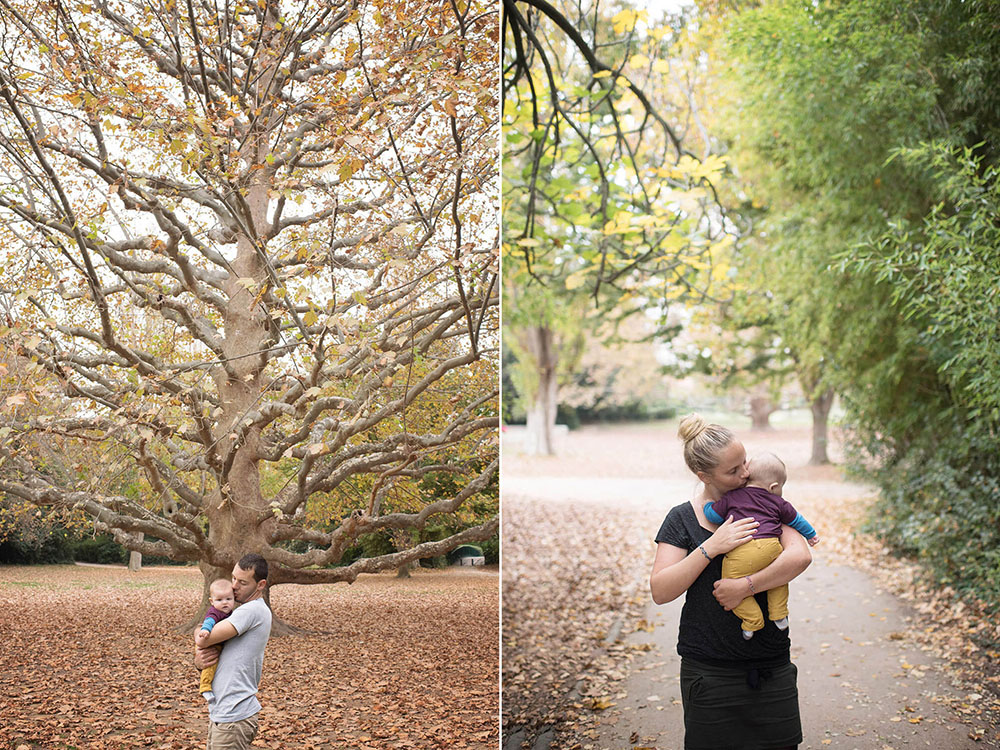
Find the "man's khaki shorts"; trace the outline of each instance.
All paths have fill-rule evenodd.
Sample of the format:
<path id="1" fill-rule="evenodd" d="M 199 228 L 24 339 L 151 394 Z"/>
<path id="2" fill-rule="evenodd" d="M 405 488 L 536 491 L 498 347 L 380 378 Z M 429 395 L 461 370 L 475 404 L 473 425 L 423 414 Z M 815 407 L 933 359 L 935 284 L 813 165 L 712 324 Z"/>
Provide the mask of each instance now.
<path id="1" fill-rule="evenodd" d="M 258 731 L 258 719 L 256 715 L 240 721 L 228 723 L 220 723 L 210 722 L 207 746 L 207 750 L 249 750 L 251 744 Z"/>

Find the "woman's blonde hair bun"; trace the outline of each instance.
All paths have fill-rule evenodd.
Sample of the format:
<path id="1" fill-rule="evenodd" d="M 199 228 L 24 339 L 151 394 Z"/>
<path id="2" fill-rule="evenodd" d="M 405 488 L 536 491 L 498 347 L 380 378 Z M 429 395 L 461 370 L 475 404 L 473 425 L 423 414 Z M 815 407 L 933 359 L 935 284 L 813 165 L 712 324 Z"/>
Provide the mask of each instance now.
<path id="1" fill-rule="evenodd" d="M 735 435 L 728 429 L 720 425 L 707 423 L 699 414 L 692 413 L 681 419 L 678 430 L 678 435 L 684 442 L 684 458 L 689 469 L 696 474 L 700 472 L 710 473 L 718 464 L 720 452 L 735 440 Z"/>
<path id="2" fill-rule="evenodd" d="M 686 443 L 698 437 L 704 430 L 708 428 L 708 424 L 701 416 L 696 413 L 692 413 L 684 417 L 680 422 L 678 430 L 678 436 Z"/>

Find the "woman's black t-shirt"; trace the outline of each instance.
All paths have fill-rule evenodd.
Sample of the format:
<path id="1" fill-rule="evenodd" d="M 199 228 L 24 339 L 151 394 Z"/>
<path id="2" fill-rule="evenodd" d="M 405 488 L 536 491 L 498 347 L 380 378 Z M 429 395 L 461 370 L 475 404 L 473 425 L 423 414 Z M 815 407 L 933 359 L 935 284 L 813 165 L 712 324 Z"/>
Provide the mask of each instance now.
<path id="1" fill-rule="evenodd" d="M 790 662 L 790 642 L 788 631 L 778 629 L 767 617 L 766 593 L 762 593 L 755 596 L 762 609 L 766 622 L 764 629 L 756 632 L 751 640 L 742 639 L 740 618 L 732 612 L 727 612 L 713 596 L 713 584 L 722 577 L 722 554 L 712 560 L 687 591 L 680 619 L 679 637 L 677 650 L 680 655 L 720 666 L 747 668 L 781 665 Z M 656 536 L 656 540 L 692 552 L 713 534 L 702 527 L 690 502 L 686 502 L 671 509 Z"/>

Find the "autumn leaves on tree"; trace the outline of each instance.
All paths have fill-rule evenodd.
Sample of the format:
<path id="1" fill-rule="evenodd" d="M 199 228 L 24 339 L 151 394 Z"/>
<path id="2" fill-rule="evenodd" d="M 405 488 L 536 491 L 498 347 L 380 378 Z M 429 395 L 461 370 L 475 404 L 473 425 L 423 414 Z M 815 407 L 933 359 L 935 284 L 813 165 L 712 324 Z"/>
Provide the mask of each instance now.
<path id="1" fill-rule="evenodd" d="M 0 491 L 39 505 L 82 508 L 129 549 L 200 563 L 207 577 L 229 569 L 243 551 L 260 551 L 272 562 L 272 582 L 331 582 L 401 565 L 495 534 L 497 347 L 496 12 L 491 3 L 405 2 L 328 3 L 94 2 L 34 3 L 0 0 L 0 21 L 8 30 L 0 50 L 0 299 L 6 370 L 1 397 L 8 415 L 0 432 Z M 413 544 L 332 568 L 363 534 L 405 531 Z M 479 511 L 442 538 L 420 537 L 429 521 L 474 503 Z"/>
<path id="2" fill-rule="evenodd" d="M 513 374 L 527 417 L 528 451 L 551 454 L 559 384 L 572 371 L 583 334 L 606 336 L 620 320 L 640 312 L 663 324 L 671 306 L 728 294 L 724 264 L 735 234 L 716 192 L 726 164 L 713 150 L 702 117 L 697 87 L 706 70 L 685 18 L 679 15 L 656 24 L 649 12 L 594 2 L 579 4 L 541 0 L 504 0 L 502 97 L 504 108 L 503 181 L 504 341 L 513 354 Z"/>

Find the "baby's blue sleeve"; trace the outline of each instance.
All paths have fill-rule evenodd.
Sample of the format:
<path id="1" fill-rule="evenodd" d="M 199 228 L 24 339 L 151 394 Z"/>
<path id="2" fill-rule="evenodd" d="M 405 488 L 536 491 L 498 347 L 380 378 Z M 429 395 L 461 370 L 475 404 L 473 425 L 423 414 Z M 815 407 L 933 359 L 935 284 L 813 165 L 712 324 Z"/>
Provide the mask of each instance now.
<path id="1" fill-rule="evenodd" d="M 799 532 L 804 538 L 809 539 L 817 535 L 817 533 L 808 521 L 803 516 L 799 512 L 793 522 L 788 525 L 792 528 Z"/>
<path id="2" fill-rule="evenodd" d="M 202 630 L 206 630 L 210 632 L 213 628 L 216 621 L 214 617 L 208 616 L 210 617 L 206 617 L 201 627 Z"/>
<path id="3" fill-rule="evenodd" d="M 714 509 L 714 501 L 710 501 L 705 504 L 703 509 L 706 519 L 710 522 L 716 524 L 721 524 L 726 520 L 720 516 Z"/>

